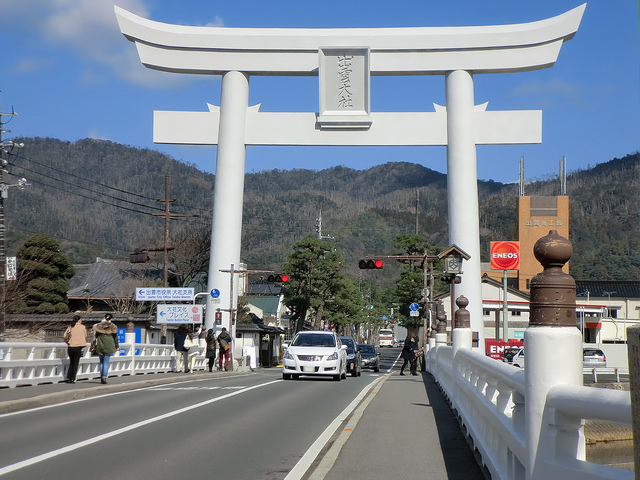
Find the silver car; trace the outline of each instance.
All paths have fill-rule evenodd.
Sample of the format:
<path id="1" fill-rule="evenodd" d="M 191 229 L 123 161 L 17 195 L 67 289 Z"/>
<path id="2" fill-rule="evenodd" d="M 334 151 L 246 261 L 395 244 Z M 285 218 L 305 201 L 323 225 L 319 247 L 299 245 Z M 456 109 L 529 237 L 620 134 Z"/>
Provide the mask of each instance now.
<path id="1" fill-rule="evenodd" d="M 590 368 L 595 368 L 606 367 L 606 356 L 603 351 L 597 348 L 583 348 L 583 367 Z"/>

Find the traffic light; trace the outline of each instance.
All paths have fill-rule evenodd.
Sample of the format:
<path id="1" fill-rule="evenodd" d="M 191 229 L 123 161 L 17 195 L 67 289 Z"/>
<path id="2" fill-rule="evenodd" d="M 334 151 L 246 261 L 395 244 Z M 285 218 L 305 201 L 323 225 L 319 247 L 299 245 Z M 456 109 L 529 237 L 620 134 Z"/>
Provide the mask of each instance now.
<path id="1" fill-rule="evenodd" d="M 383 261 L 379 259 L 373 260 L 375 259 L 363 259 L 359 261 L 359 268 L 362 269 L 382 269 L 383 267 Z"/>
<path id="2" fill-rule="evenodd" d="M 218 311 L 215 312 L 215 324 L 217 325 L 221 325 L 222 323 L 222 312 L 218 310 Z"/>
<path id="3" fill-rule="evenodd" d="M 277 283 L 287 283 L 289 280 L 289 276 L 285 274 L 272 274 L 267 277 L 268 282 Z"/>

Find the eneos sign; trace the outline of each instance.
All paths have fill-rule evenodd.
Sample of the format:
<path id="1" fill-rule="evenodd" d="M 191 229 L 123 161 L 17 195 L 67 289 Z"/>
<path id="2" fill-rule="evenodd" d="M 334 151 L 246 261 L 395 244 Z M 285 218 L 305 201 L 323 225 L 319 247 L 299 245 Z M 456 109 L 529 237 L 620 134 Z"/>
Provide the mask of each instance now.
<path id="1" fill-rule="evenodd" d="M 509 241 L 502 241 L 498 242 L 491 242 L 490 256 L 491 262 L 491 270 L 519 270 L 519 261 L 520 257 L 519 250 L 519 242 Z"/>

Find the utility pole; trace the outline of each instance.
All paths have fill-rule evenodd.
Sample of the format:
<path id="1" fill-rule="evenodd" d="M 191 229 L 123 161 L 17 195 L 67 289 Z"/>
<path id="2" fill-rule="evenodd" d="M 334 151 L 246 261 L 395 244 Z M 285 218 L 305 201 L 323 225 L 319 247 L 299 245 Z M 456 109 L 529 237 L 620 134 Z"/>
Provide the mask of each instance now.
<path id="1" fill-rule="evenodd" d="M 418 235 L 419 229 L 419 191 L 416 187 L 415 211 L 415 235 Z"/>
<path id="2" fill-rule="evenodd" d="M 318 218 L 316 220 L 316 226 L 317 238 L 320 240 L 327 239 L 332 240 L 335 238 L 331 236 L 322 235 L 322 214 L 320 209 Z"/>
<path id="3" fill-rule="evenodd" d="M 7 162 L 2 155 L 9 152 L 12 147 L 22 148 L 23 144 L 16 144 L 12 141 L 2 141 L 2 134 L 10 132 L 2 128 L 6 122 L 1 121 L 4 116 L 14 117 L 18 114 L 13 111 L 10 113 L 2 113 L 0 110 L 0 341 L 5 341 L 6 324 L 5 315 L 6 285 L 6 266 L 5 233 L 4 198 L 8 197 L 8 189 L 9 185 L 5 185 L 4 180 L 4 172 Z M 22 178 L 17 186 L 23 189 L 27 181 Z"/>
<path id="4" fill-rule="evenodd" d="M 170 204 L 176 202 L 177 199 L 169 199 L 170 181 L 170 176 L 165 176 L 165 195 L 164 199 L 157 199 L 157 201 L 164 204 L 164 213 L 155 213 L 152 215 L 164 217 L 164 232 L 163 253 L 164 253 L 163 284 L 164 288 L 168 287 L 168 252 L 173 249 L 169 245 L 169 223 L 170 219 L 188 217 L 192 215 L 184 214 L 176 214 L 170 213 Z M 161 329 L 161 344 L 166 344 L 167 330 L 167 324 L 162 324 Z"/>

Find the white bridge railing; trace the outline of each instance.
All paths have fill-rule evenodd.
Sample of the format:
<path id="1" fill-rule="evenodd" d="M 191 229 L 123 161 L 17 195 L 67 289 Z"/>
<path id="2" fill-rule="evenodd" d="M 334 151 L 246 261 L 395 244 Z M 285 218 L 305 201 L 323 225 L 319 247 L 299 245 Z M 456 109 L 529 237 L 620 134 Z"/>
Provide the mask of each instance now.
<path id="1" fill-rule="evenodd" d="M 469 348 L 459 348 L 453 358 L 453 346 L 439 345 L 428 351 L 426 357 L 427 367 L 448 399 L 472 445 L 480 453 L 483 463 L 489 471 L 492 479 L 528 479 L 528 452 L 525 416 L 527 397 L 524 371 L 490 358 Z M 539 413 L 543 419 L 537 451 L 544 465 L 537 471 L 545 473 L 544 478 L 560 478 L 564 480 L 621 479 L 634 479 L 634 472 L 591 463 L 585 460 L 584 421 L 589 418 L 631 426 L 631 402 L 629 392 L 570 385 L 555 385 L 549 390 L 544 411 Z"/>
<path id="2" fill-rule="evenodd" d="M 0 342 L 0 388 L 7 387 L 25 386 L 64 381 L 69 362 L 67 355 L 67 344 L 61 343 Z M 109 376 L 118 376 L 170 372 L 176 370 L 176 353 L 173 345 L 158 344 L 120 343 L 120 349 L 110 358 L 109 369 Z M 80 380 L 99 378 L 99 357 L 90 355 L 88 345 L 81 359 L 76 378 Z M 195 370 L 203 370 L 206 366 L 206 360 L 204 356 L 204 347 L 200 346 L 196 357 Z"/>

